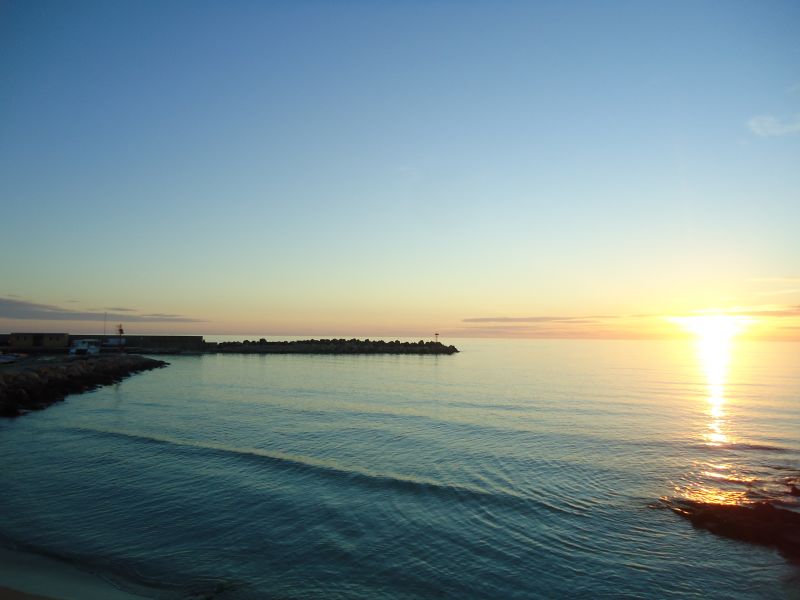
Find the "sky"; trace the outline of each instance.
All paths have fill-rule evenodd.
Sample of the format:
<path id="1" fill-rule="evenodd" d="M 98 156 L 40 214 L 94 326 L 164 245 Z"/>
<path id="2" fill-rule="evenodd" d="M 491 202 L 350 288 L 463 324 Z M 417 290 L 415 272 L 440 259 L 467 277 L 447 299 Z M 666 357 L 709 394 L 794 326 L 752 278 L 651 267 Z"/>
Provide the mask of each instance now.
<path id="1" fill-rule="evenodd" d="M 655 337 L 673 335 L 678 328 L 666 316 L 718 313 L 754 316 L 753 332 L 770 339 L 800 339 L 800 4 L 790 1 L 350 2 L 71 1 L 0 0 L 0 331 L 98 332 L 104 321 L 123 324 L 129 333 L 309 335 L 561 337 Z"/>

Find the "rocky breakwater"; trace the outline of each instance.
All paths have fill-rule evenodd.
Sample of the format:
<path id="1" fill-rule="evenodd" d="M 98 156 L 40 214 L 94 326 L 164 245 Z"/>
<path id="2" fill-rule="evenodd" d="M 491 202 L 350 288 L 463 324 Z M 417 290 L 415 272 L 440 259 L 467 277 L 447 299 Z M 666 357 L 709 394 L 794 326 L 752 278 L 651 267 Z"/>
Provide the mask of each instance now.
<path id="1" fill-rule="evenodd" d="M 49 357 L 45 359 L 36 359 L 32 358 L 0 367 L 0 417 L 15 417 L 30 411 L 43 409 L 55 402 L 62 400 L 68 394 L 85 392 L 99 386 L 114 383 L 134 373 L 166 366 L 166 362 L 141 356 L 120 354 L 85 357 Z"/>
<path id="2" fill-rule="evenodd" d="M 207 344 L 209 350 L 224 353 L 285 354 L 396 354 L 449 355 L 459 352 L 455 346 L 447 346 L 437 341 L 401 342 L 397 340 L 393 341 L 348 339 L 315 339 L 292 341 L 268 341 L 263 338 L 257 341 L 229 342 L 222 342 L 212 346 Z"/>

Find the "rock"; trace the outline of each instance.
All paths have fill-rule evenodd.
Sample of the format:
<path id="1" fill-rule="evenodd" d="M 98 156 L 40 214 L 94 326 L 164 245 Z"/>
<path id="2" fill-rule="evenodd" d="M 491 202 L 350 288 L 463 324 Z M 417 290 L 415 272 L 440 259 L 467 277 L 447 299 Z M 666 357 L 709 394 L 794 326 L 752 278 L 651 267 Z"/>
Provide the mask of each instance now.
<path id="1" fill-rule="evenodd" d="M 451 355 L 460 351 L 454 346 L 446 346 L 439 342 L 404 342 L 394 341 L 390 342 L 352 339 L 330 339 L 268 342 L 263 338 L 257 341 L 246 340 L 242 342 L 219 342 L 213 350 L 223 353 L 276 354 L 435 354 Z"/>
<path id="2" fill-rule="evenodd" d="M 32 410 L 39 410 L 63 399 L 71 393 L 80 393 L 104 385 L 115 382 L 134 373 L 166 366 L 166 362 L 135 355 L 103 355 L 94 357 L 63 357 L 57 362 L 32 362 L 4 372 L 0 381 L 0 417 L 14 417 Z"/>
<path id="3" fill-rule="evenodd" d="M 715 534 L 756 544 L 772 546 L 794 559 L 800 559 L 800 513 L 787 509 L 778 508 L 769 502 L 762 502 L 740 505 L 732 505 L 705 503 L 682 499 L 670 502 L 668 506 L 677 513 L 686 518 L 696 527 L 703 528 Z"/>

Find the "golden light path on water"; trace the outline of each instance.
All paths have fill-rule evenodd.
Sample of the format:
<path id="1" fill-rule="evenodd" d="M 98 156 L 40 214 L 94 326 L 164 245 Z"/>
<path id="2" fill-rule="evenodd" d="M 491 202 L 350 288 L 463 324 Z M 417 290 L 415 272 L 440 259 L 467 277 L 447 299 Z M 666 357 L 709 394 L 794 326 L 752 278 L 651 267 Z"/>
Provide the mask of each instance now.
<path id="1" fill-rule="evenodd" d="M 696 355 L 706 380 L 709 422 L 706 431 L 703 435 L 704 442 L 710 446 L 720 446 L 732 442 L 727 428 L 725 387 L 727 382 L 734 342 L 734 338 L 754 321 L 749 317 L 725 315 L 705 315 L 701 316 L 675 317 L 669 319 L 695 335 Z M 711 487 L 703 484 L 680 490 L 682 494 L 690 499 L 706 503 L 729 504 L 739 504 L 746 501 L 746 493 L 740 490 L 728 490 L 717 486 Z M 734 468 L 727 464 L 707 464 L 702 467 L 701 476 L 721 482 L 733 482 L 746 483 L 746 477 L 737 476 Z"/>

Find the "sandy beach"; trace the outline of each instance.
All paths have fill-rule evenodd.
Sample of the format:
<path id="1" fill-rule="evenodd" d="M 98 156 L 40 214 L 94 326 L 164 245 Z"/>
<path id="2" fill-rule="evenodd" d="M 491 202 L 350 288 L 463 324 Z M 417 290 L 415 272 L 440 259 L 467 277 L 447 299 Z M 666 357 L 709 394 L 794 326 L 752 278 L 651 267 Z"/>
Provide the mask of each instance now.
<path id="1" fill-rule="evenodd" d="M 0 547 L 0 600 L 140 600 L 145 597 L 120 590 L 109 582 L 98 576 L 57 560 L 25 552 L 19 552 Z"/>
<path id="2" fill-rule="evenodd" d="M 43 596 L 26 593 L 0 586 L 0 600 L 53 600 Z"/>

